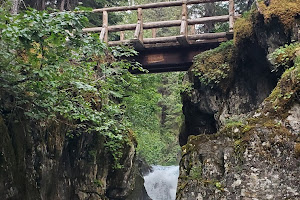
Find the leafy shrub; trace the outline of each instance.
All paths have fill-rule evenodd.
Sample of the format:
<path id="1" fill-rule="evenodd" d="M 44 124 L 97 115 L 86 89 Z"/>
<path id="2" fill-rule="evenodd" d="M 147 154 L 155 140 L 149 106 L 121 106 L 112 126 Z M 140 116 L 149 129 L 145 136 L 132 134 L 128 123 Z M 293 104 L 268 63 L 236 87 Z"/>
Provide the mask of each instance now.
<path id="1" fill-rule="evenodd" d="M 104 136 L 108 148 L 116 162 L 120 157 L 127 133 L 128 121 L 124 115 L 124 110 L 120 102 L 126 92 L 126 88 L 132 76 L 127 69 L 133 66 L 117 57 L 135 55 L 135 51 L 123 49 L 112 49 L 100 42 L 98 36 L 83 34 L 82 29 L 87 20 L 84 14 L 71 12 L 50 13 L 33 10 L 29 10 L 16 16 L 12 16 L 4 10 L 0 10 L 0 91 L 1 95 L 0 102 L 0 114 L 8 119 L 18 119 L 19 115 L 23 113 L 27 119 L 47 127 L 52 121 L 64 124 L 67 128 L 70 137 L 86 132 L 98 133 Z M 116 55 L 116 59 L 112 54 Z"/>
<path id="2" fill-rule="evenodd" d="M 268 57 L 270 61 L 274 66 L 274 70 L 272 71 L 277 71 L 281 69 L 281 70 L 283 69 L 284 70 L 292 66 L 293 66 L 294 63 L 297 56 L 296 54 L 300 54 L 300 43 L 298 42 L 294 43 L 285 45 L 276 49 L 273 53 L 271 53 Z"/>
<path id="3" fill-rule="evenodd" d="M 212 87 L 224 85 L 220 83 L 227 80 L 228 80 L 233 70 L 233 65 L 232 60 L 234 52 L 234 48 L 233 41 L 229 41 L 223 43 L 218 47 L 214 49 L 206 51 L 194 57 L 194 64 L 192 68 L 194 75 L 198 77 L 201 83 L 208 86 Z"/>

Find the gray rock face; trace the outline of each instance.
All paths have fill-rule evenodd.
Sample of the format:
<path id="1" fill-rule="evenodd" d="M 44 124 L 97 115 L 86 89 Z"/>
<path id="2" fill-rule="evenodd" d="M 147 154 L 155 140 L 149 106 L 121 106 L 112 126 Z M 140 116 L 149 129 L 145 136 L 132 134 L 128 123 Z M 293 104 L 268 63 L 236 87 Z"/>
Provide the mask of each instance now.
<path id="1" fill-rule="evenodd" d="M 278 26 L 273 29 L 273 21 L 266 29 L 262 22 L 257 22 L 254 34 L 256 39 L 252 41 L 246 41 L 241 53 L 239 53 L 233 77 L 226 91 L 205 86 L 190 72 L 187 79 L 194 84 L 191 92 L 183 94 L 183 109 L 185 117 L 185 124 L 180 135 L 180 142 L 182 146 L 182 159 L 180 163 L 180 171 L 176 200 L 240 200 L 251 200 L 270 199 L 274 200 L 289 199 L 300 199 L 300 131 L 299 127 L 300 119 L 300 98 L 300 78 L 293 78 L 295 73 L 299 75 L 299 66 L 283 76 L 278 83 L 278 74 L 271 72 L 272 67 L 267 58 L 267 53 L 290 40 L 283 32 L 282 27 Z M 284 98 L 284 94 L 292 93 L 291 97 Z"/>
<path id="2" fill-rule="evenodd" d="M 272 93 L 263 103 L 259 109 L 248 118 L 245 123 L 236 123 L 228 124 L 223 127 L 215 134 L 202 134 L 195 136 L 190 136 L 187 144 L 183 146 L 183 154 L 180 166 L 180 173 L 176 199 L 181 200 L 192 200 L 197 199 L 202 200 L 225 199 L 229 200 L 248 199 L 300 199 L 300 140 L 299 123 L 300 121 L 299 112 L 300 77 L 295 80 L 291 80 L 295 73 L 299 75 L 300 70 L 299 66 L 284 75 Z M 286 93 L 293 94 L 290 98 L 285 98 L 282 94 Z M 274 104 L 275 101 L 281 105 Z"/>
<path id="3" fill-rule="evenodd" d="M 253 45 L 250 49 L 255 49 L 254 55 L 249 55 L 235 70 L 235 74 L 231 81 L 231 84 L 225 92 L 217 88 L 211 88 L 201 84 L 198 78 L 189 73 L 188 80 L 194 84 L 194 87 L 191 92 L 182 94 L 183 104 L 183 112 L 185 116 L 185 125 L 180 134 L 180 145 L 186 144 L 189 135 L 209 134 L 216 133 L 221 126 L 225 124 L 226 120 L 231 120 L 236 121 L 246 117 L 251 111 L 255 110 L 270 93 L 275 86 L 277 81 L 276 75 L 271 72 L 269 63 L 266 58 L 266 54 L 263 49 L 258 46 Z M 260 63 L 254 64 L 254 63 L 256 59 L 261 59 Z"/>
<path id="4" fill-rule="evenodd" d="M 54 124 L 45 129 L 36 124 L 7 123 L 0 117 L 0 199 L 25 200 L 39 199 L 50 200 L 59 200 L 110 199 L 124 200 L 134 193 L 137 194 L 132 200 L 140 200 L 147 199 L 147 194 L 143 186 L 143 180 L 140 176 L 137 168 L 135 164 L 135 148 L 133 143 L 126 143 L 123 147 L 123 156 L 120 163 L 125 167 L 118 169 L 114 168 L 111 156 L 105 147 L 103 137 L 97 134 L 88 134 L 84 133 L 73 138 L 66 137 L 66 132 L 65 128 L 58 124 Z"/>
<path id="5" fill-rule="evenodd" d="M 243 147 L 238 141 L 231 138 L 220 136 L 209 136 L 203 135 L 192 137 L 186 146 L 180 166 L 180 175 L 177 192 L 177 200 L 204 200 L 225 199 L 229 200 L 248 199 L 300 199 L 300 182 L 299 178 L 300 172 L 300 160 L 294 151 L 295 142 L 293 137 L 279 134 L 274 137 L 274 132 L 264 127 L 256 128 L 252 133 L 246 146 Z"/>

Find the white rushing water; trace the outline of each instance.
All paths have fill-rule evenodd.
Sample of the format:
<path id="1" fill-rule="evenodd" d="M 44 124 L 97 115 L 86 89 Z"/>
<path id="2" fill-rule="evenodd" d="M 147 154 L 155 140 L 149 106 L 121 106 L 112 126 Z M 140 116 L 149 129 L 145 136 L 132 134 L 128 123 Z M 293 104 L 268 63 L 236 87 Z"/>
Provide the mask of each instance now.
<path id="1" fill-rule="evenodd" d="M 176 191 L 179 173 L 179 166 L 152 166 L 153 168 L 153 172 L 149 173 L 148 175 L 144 177 L 145 182 L 144 185 L 149 196 L 152 200 L 175 200 L 176 196 Z"/>

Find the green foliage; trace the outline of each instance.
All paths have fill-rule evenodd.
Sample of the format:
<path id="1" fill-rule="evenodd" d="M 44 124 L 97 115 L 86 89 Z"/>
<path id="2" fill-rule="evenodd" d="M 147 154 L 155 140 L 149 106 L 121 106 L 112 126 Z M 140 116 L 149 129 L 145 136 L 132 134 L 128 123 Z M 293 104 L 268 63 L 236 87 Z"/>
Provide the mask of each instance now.
<path id="1" fill-rule="evenodd" d="M 116 164 L 121 155 L 122 149 L 127 134 L 128 121 L 125 117 L 121 102 L 122 97 L 126 94 L 126 88 L 132 78 L 127 69 L 131 67 L 131 63 L 113 58 L 111 54 L 131 56 L 136 53 L 132 51 L 114 49 L 113 51 L 100 42 L 97 35 L 85 35 L 81 31 L 87 21 L 86 17 L 82 14 L 70 12 L 51 13 L 29 10 L 16 16 L 11 16 L 1 9 L 0 20 L 1 37 L 0 42 L 0 90 L 1 94 L 0 105 L 0 113 L 8 118 L 15 119 L 20 113 L 24 113 L 26 118 L 46 126 L 52 121 L 64 124 L 69 128 L 68 132 L 70 137 L 86 132 L 95 132 L 103 135 L 106 140 L 106 144 Z"/>
<path id="2" fill-rule="evenodd" d="M 232 72 L 233 68 L 233 50 L 234 44 L 233 46 L 233 41 L 229 41 L 223 43 L 218 47 L 214 49 L 206 51 L 194 57 L 194 64 L 192 68 L 192 73 L 199 78 L 200 82 L 204 84 L 213 88 L 218 85 L 223 85 L 222 82 L 229 78 Z"/>
<path id="3" fill-rule="evenodd" d="M 0 29 L 1 33 L 0 44 L 0 84 L 0 113 L 8 119 L 15 119 L 21 112 L 29 120 L 46 127 L 54 121 L 67 127 L 67 136 L 71 139 L 83 133 L 100 133 L 105 140 L 105 147 L 111 154 L 111 158 L 116 168 L 122 168 L 119 162 L 122 158 L 122 152 L 128 143 L 134 143 L 133 139 L 128 130 L 129 126 L 134 131 L 139 143 L 137 150 L 139 155 L 146 158 L 150 164 L 174 164 L 178 162 L 177 155 L 180 150 L 177 139 L 177 135 L 181 118 L 181 106 L 178 88 L 181 75 L 176 74 L 154 75 L 143 75 L 135 76 L 129 73 L 128 68 L 143 70 L 138 63 L 131 63 L 121 59 L 137 54 L 137 52 L 127 47 L 117 47 L 109 48 L 100 42 L 97 35 L 84 35 L 81 30 L 89 24 L 95 24 L 94 18 L 99 21 L 100 16 L 96 15 L 68 12 L 51 13 L 29 10 L 16 16 L 11 16 L 2 9 L 0 15 Z M 82 6 L 98 7 L 108 1 L 95 1 L 85 1 Z M 89 156 L 92 160 L 96 159 L 97 151 L 89 150 Z M 111 23 L 116 23 L 122 14 L 115 17 L 110 15 Z M 161 30 L 161 34 L 169 34 L 169 30 Z M 164 90 L 167 94 L 162 94 L 159 90 Z M 57 4 L 48 5 L 55 8 Z M 113 2 L 114 4 L 123 3 L 119 2 Z"/>
<path id="4" fill-rule="evenodd" d="M 104 187 L 104 185 L 102 181 L 97 179 L 93 181 L 95 182 L 93 183 L 97 186 L 95 187 L 100 187 L 100 188 Z"/>
<path id="5" fill-rule="evenodd" d="M 201 180 L 202 178 L 202 167 L 200 164 L 199 166 L 195 165 L 197 166 L 193 166 L 190 171 L 189 175 L 191 179 L 196 180 Z"/>
<path id="6" fill-rule="evenodd" d="M 181 93 L 182 93 L 186 94 L 191 95 L 191 93 L 193 89 L 193 83 L 192 83 L 188 81 L 184 81 L 180 86 L 179 88 L 180 92 Z"/>
<path id="7" fill-rule="evenodd" d="M 224 186 L 218 181 L 217 180 L 214 184 L 216 188 L 223 192 L 224 192 Z"/>
<path id="8" fill-rule="evenodd" d="M 268 56 L 269 59 L 274 66 L 274 67 L 273 71 L 284 70 L 294 65 L 293 64 L 295 61 L 297 55 L 295 55 L 300 53 L 300 43 L 298 42 L 294 42 L 296 43 L 289 44 L 289 45 L 287 44 L 279 48 L 278 48 L 272 53 Z"/>
<path id="9" fill-rule="evenodd" d="M 165 165 L 178 163 L 177 155 L 180 150 L 177 139 L 178 135 L 179 124 L 181 123 L 181 106 L 179 92 L 179 85 L 182 75 L 175 73 L 164 73 L 162 74 L 149 74 L 139 75 L 135 77 L 134 81 L 131 82 L 132 92 L 128 97 L 125 97 L 125 103 L 127 110 L 126 114 L 132 123 L 132 128 L 135 133 L 138 142 L 137 153 L 142 157 L 150 164 L 156 164 Z"/>

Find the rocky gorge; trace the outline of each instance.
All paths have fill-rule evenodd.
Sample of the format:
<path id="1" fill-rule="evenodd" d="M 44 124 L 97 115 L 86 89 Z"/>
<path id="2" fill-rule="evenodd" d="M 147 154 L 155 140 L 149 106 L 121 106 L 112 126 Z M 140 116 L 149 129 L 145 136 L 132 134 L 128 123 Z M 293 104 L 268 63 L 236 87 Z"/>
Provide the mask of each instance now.
<path id="1" fill-rule="evenodd" d="M 201 53 L 194 58 L 194 63 L 183 80 L 183 88 L 182 97 L 184 120 L 179 136 L 179 140 L 182 150 L 176 196 L 176 200 L 249 199 L 300 199 L 300 46 L 299 41 L 300 11 L 300 0 L 272 0 L 270 1 L 257 1 L 248 12 L 235 22 L 234 40 L 223 43 L 217 48 Z M 137 142 L 134 132 L 125 126 L 122 99 L 123 90 L 130 90 L 129 75 L 120 76 L 121 70 L 115 66 L 123 64 L 108 55 L 105 48 L 100 56 L 93 50 L 94 46 L 84 47 L 90 43 L 79 44 L 85 48 L 74 48 L 64 39 L 70 49 L 68 53 L 52 36 L 53 32 L 43 35 L 31 44 L 36 50 L 22 48 L 23 37 L 20 43 L 16 42 L 16 51 L 8 51 L 13 55 L 17 52 L 18 62 L 11 64 L 18 66 L 7 74 L 5 70 L 11 67 L 1 66 L 0 93 L 0 199 L 18 200 L 22 199 L 87 200 L 150 200 L 145 188 L 143 176 L 152 170 L 137 155 Z M 175 180 L 178 174 L 178 167 L 157 167 L 147 180 L 154 197 L 173 199 L 176 188 Z M 43 68 L 39 59 L 49 53 L 45 63 L 51 66 L 57 61 L 56 52 L 66 56 L 54 71 Z M 76 82 L 78 78 L 74 76 L 63 85 L 64 76 L 57 78 L 57 74 L 64 74 L 66 65 L 72 65 L 69 73 L 78 75 L 82 82 Z M 68 93 L 70 99 L 61 110 L 50 110 L 63 102 L 65 96 L 60 93 Z M 32 115 L 40 105 L 49 116 L 39 118 Z M 78 59 L 93 72 L 79 71 L 80 76 L 75 73 L 78 66 Z M 110 62 L 115 62 L 108 74 L 103 74 L 102 67 Z M 60 30 L 54 29 L 59 37 L 64 36 L 66 30 L 62 26 Z M 58 99 L 50 99 L 52 94 L 61 94 Z M 69 59 L 75 50 L 80 56 Z M 166 182 L 159 181 L 163 175 L 168 175 Z M 37 43 L 48 44 L 48 48 L 41 48 Z M 21 78 L 12 79 L 15 71 Z M 167 191 L 167 197 L 156 193 Z M 81 59 L 90 53 L 85 63 Z M 44 81 L 43 89 L 36 87 Z M 32 103 L 37 97 L 43 100 Z M 88 83 L 102 81 L 92 86 Z M 22 79 L 26 75 L 34 79 Z M 47 88 L 51 95 L 43 93 Z M 46 52 L 54 46 L 55 51 Z M 86 113 L 91 114 L 91 118 L 85 117 Z M 86 48 L 93 52 L 82 52 Z M 120 81 L 127 87 L 121 88 Z M 48 103 L 46 108 L 39 104 Z M 14 88 L 20 89 L 18 95 Z M 93 39 L 88 42 L 97 44 Z M 23 55 L 26 49 L 29 55 Z M 38 73 L 44 69 L 47 73 Z M 49 82 L 55 86 L 48 87 Z M 42 70 L 36 70 L 40 65 Z M 96 49 L 103 44 L 99 43 Z M 12 87 L 16 84 L 21 87 Z"/>

